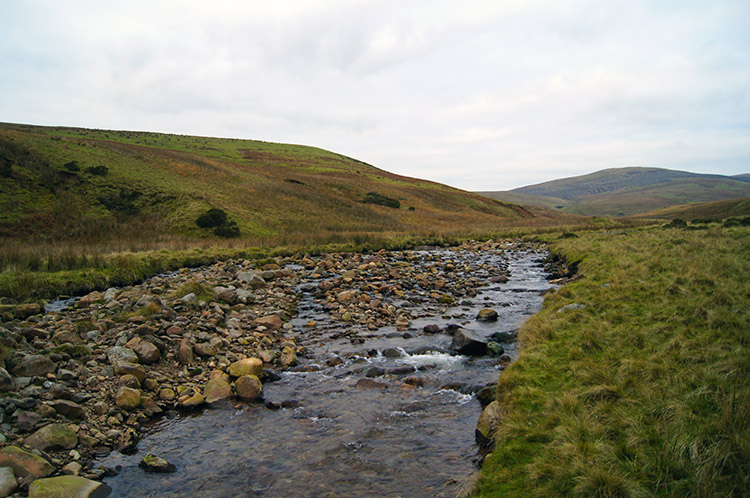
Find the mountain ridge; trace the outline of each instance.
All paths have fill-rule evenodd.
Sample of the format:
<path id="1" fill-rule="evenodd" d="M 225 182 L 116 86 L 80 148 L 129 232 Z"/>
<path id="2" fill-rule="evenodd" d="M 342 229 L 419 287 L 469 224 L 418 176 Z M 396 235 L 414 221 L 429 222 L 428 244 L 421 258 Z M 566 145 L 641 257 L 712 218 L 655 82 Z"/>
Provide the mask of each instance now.
<path id="1" fill-rule="evenodd" d="M 750 175 L 739 175 L 735 177 L 715 174 L 702 174 L 661 168 L 630 167 L 626 168 L 610 168 L 583 175 L 544 182 L 507 191 L 493 192 L 478 192 L 492 198 L 512 202 L 520 202 L 555 209 L 559 211 L 580 215 L 621 217 L 635 215 L 676 205 L 717 201 L 750 196 Z"/>

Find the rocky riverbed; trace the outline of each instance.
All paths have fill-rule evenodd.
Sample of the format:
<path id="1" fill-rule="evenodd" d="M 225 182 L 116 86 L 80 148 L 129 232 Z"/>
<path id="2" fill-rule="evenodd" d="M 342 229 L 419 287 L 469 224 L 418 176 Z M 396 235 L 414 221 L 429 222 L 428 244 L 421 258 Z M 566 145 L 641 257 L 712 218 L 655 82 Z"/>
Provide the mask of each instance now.
<path id="1" fill-rule="evenodd" d="M 17 493 L 42 496 L 45 486 L 68 486 L 86 495 L 103 492 L 102 479 L 113 487 L 117 496 L 139 495 L 126 481 L 138 480 L 146 473 L 178 473 L 185 482 L 185 467 L 193 467 L 184 452 L 175 463 L 169 451 L 170 431 L 187 430 L 188 442 L 198 433 L 216 447 L 230 447 L 243 439 L 236 436 L 250 431 L 278 450 L 282 440 L 293 441 L 287 452 L 313 460 L 307 444 L 316 437 L 330 446 L 312 449 L 312 453 L 330 452 L 325 465 L 341 474 L 341 462 L 382 450 L 362 431 L 399 425 L 369 405 L 387 407 L 386 416 L 407 419 L 423 408 L 445 419 L 461 420 L 455 429 L 430 428 L 449 441 L 464 433 L 473 445 L 473 427 L 482 406 L 473 404 L 458 415 L 450 406 L 465 406 L 478 395 L 484 404 L 491 401 L 493 382 L 515 354 L 514 334 L 523 319 L 540 307 L 542 293 L 551 287 L 541 266 L 542 250 L 534 245 L 491 242 L 466 244 L 458 248 L 352 254 L 303 255 L 262 262 L 236 260 L 155 277 L 137 286 L 91 293 L 65 308 L 4 322 L 0 331 L 3 363 L 0 372 L 2 432 L 0 458 L 0 496 Z M 258 491 L 289 492 L 282 482 L 303 480 L 312 469 L 271 464 L 282 455 L 266 447 L 265 470 L 243 485 Z M 458 481 L 471 465 L 471 448 L 450 452 L 449 460 L 464 460 L 464 467 L 439 482 Z M 164 495 L 180 486 L 167 478 L 142 493 Z M 221 496 L 228 489 L 204 487 L 221 470 L 213 469 L 200 481 L 209 495 Z M 534 274 L 534 279 L 515 279 L 513 265 Z M 214 428 L 225 427 L 220 440 L 210 441 Z M 408 447 L 389 459 L 408 460 Z M 324 485 L 309 496 L 332 494 Z M 297 473 L 276 478 L 258 477 L 275 473 Z M 409 444 L 430 445 L 429 436 Z M 359 419 L 354 425 L 341 425 L 338 420 Z M 340 402 L 340 392 L 357 393 Z M 237 464 L 217 457 L 222 466 Z M 377 465 L 362 472 L 378 474 Z M 396 393 L 386 401 L 380 392 Z M 142 455 L 144 445 L 156 454 Z"/>

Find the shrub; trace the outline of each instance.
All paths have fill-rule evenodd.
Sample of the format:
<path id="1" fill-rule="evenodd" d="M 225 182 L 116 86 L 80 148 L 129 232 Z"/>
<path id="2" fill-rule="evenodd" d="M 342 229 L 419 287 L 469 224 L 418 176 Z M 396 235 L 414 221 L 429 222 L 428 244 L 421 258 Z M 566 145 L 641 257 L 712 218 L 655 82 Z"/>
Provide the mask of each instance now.
<path id="1" fill-rule="evenodd" d="M 98 176 L 106 176 L 108 173 L 108 169 L 106 166 L 100 165 L 99 166 L 91 167 L 86 168 L 86 172 L 93 175 Z"/>
<path id="2" fill-rule="evenodd" d="M 207 228 L 218 227 L 228 222 L 228 216 L 226 212 L 220 209 L 212 208 L 205 213 L 200 216 L 196 219 L 196 223 L 199 227 L 203 228 Z"/>
<path id="3" fill-rule="evenodd" d="M 382 205 L 383 206 L 398 209 L 400 208 L 400 202 L 396 200 L 375 192 L 367 192 L 363 199 L 361 203 Z"/>
<path id="4" fill-rule="evenodd" d="M 80 171 L 80 167 L 77 161 L 73 160 L 74 161 L 70 161 L 65 164 L 64 163 L 64 168 L 68 170 L 68 171 L 75 172 Z"/>
<path id="5" fill-rule="evenodd" d="M 214 229 L 214 234 L 220 237 L 228 238 L 232 238 L 240 236 L 240 229 L 234 221 L 230 221 L 219 226 Z"/>
<path id="6" fill-rule="evenodd" d="M 728 218 L 724 221 L 723 225 L 724 227 L 743 226 L 750 226 L 750 216 L 741 218 L 737 217 Z"/>
<path id="7" fill-rule="evenodd" d="M 669 223 L 664 225 L 663 228 L 687 228 L 687 224 L 684 220 L 680 219 L 674 219 Z"/>
<path id="8" fill-rule="evenodd" d="M 214 228 L 213 233 L 220 237 L 229 238 L 238 237 L 240 234 L 240 230 L 235 221 L 229 220 L 226 212 L 220 209 L 212 208 L 196 219 L 196 224 L 202 228 Z"/>

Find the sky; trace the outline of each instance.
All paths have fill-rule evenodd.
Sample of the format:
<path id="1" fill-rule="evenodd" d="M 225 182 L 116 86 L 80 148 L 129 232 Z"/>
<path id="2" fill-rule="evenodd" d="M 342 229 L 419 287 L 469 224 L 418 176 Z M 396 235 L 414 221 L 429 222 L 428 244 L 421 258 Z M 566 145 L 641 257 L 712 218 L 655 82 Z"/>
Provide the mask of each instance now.
<path id="1" fill-rule="evenodd" d="M 231 137 L 310 145 L 351 156 L 393 173 L 432 180 L 468 190 L 503 190 L 613 167 L 643 166 L 732 175 L 750 172 L 750 0 L 584 0 L 404 1 L 381 0 L 149 1 L 3 0 L 0 4 L 0 122 Z"/>

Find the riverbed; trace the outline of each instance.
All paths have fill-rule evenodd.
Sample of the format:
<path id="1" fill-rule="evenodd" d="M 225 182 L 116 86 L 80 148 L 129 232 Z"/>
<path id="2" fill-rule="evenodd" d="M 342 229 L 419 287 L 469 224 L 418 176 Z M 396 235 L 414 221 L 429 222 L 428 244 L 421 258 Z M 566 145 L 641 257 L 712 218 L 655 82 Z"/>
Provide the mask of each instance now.
<path id="1" fill-rule="evenodd" d="M 321 282 L 342 275 L 321 275 L 293 268 L 304 275 L 296 288 L 300 299 L 289 332 L 306 351 L 294 369 L 277 372 L 277 380 L 263 384 L 265 404 L 230 401 L 190 413 L 172 412 L 145 426 L 135 455 L 114 452 L 95 463 L 120 472 L 103 480 L 116 496 L 130 497 L 149 496 L 287 496 L 310 497 L 343 496 L 455 496 L 477 468 L 480 458 L 473 431 L 481 409 L 476 392 L 495 383 L 506 365 L 519 354 L 513 336 L 524 320 L 541 308 L 544 293 L 552 288 L 541 261 L 547 255 L 541 249 L 508 249 L 479 251 L 428 249 L 406 253 L 389 252 L 380 256 L 382 264 L 398 267 L 401 262 L 422 266 L 425 272 L 439 272 L 448 267 L 456 279 L 479 278 L 484 284 L 449 305 L 437 303 L 415 284 L 394 295 L 391 301 L 408 322 L 377 328 L 338 315 L 321 295 Z M 487 339 L 500 331 L 501 355 L 463 356 L 451 351 L 452 332 L 458 327 Z M 137 466 L 146 453 L 154 453 L 177 466 L 173 474 L 147 474 Z M 490 308 L 498 312 L 498 321 L 476 321 L 479 310 Z"/>

